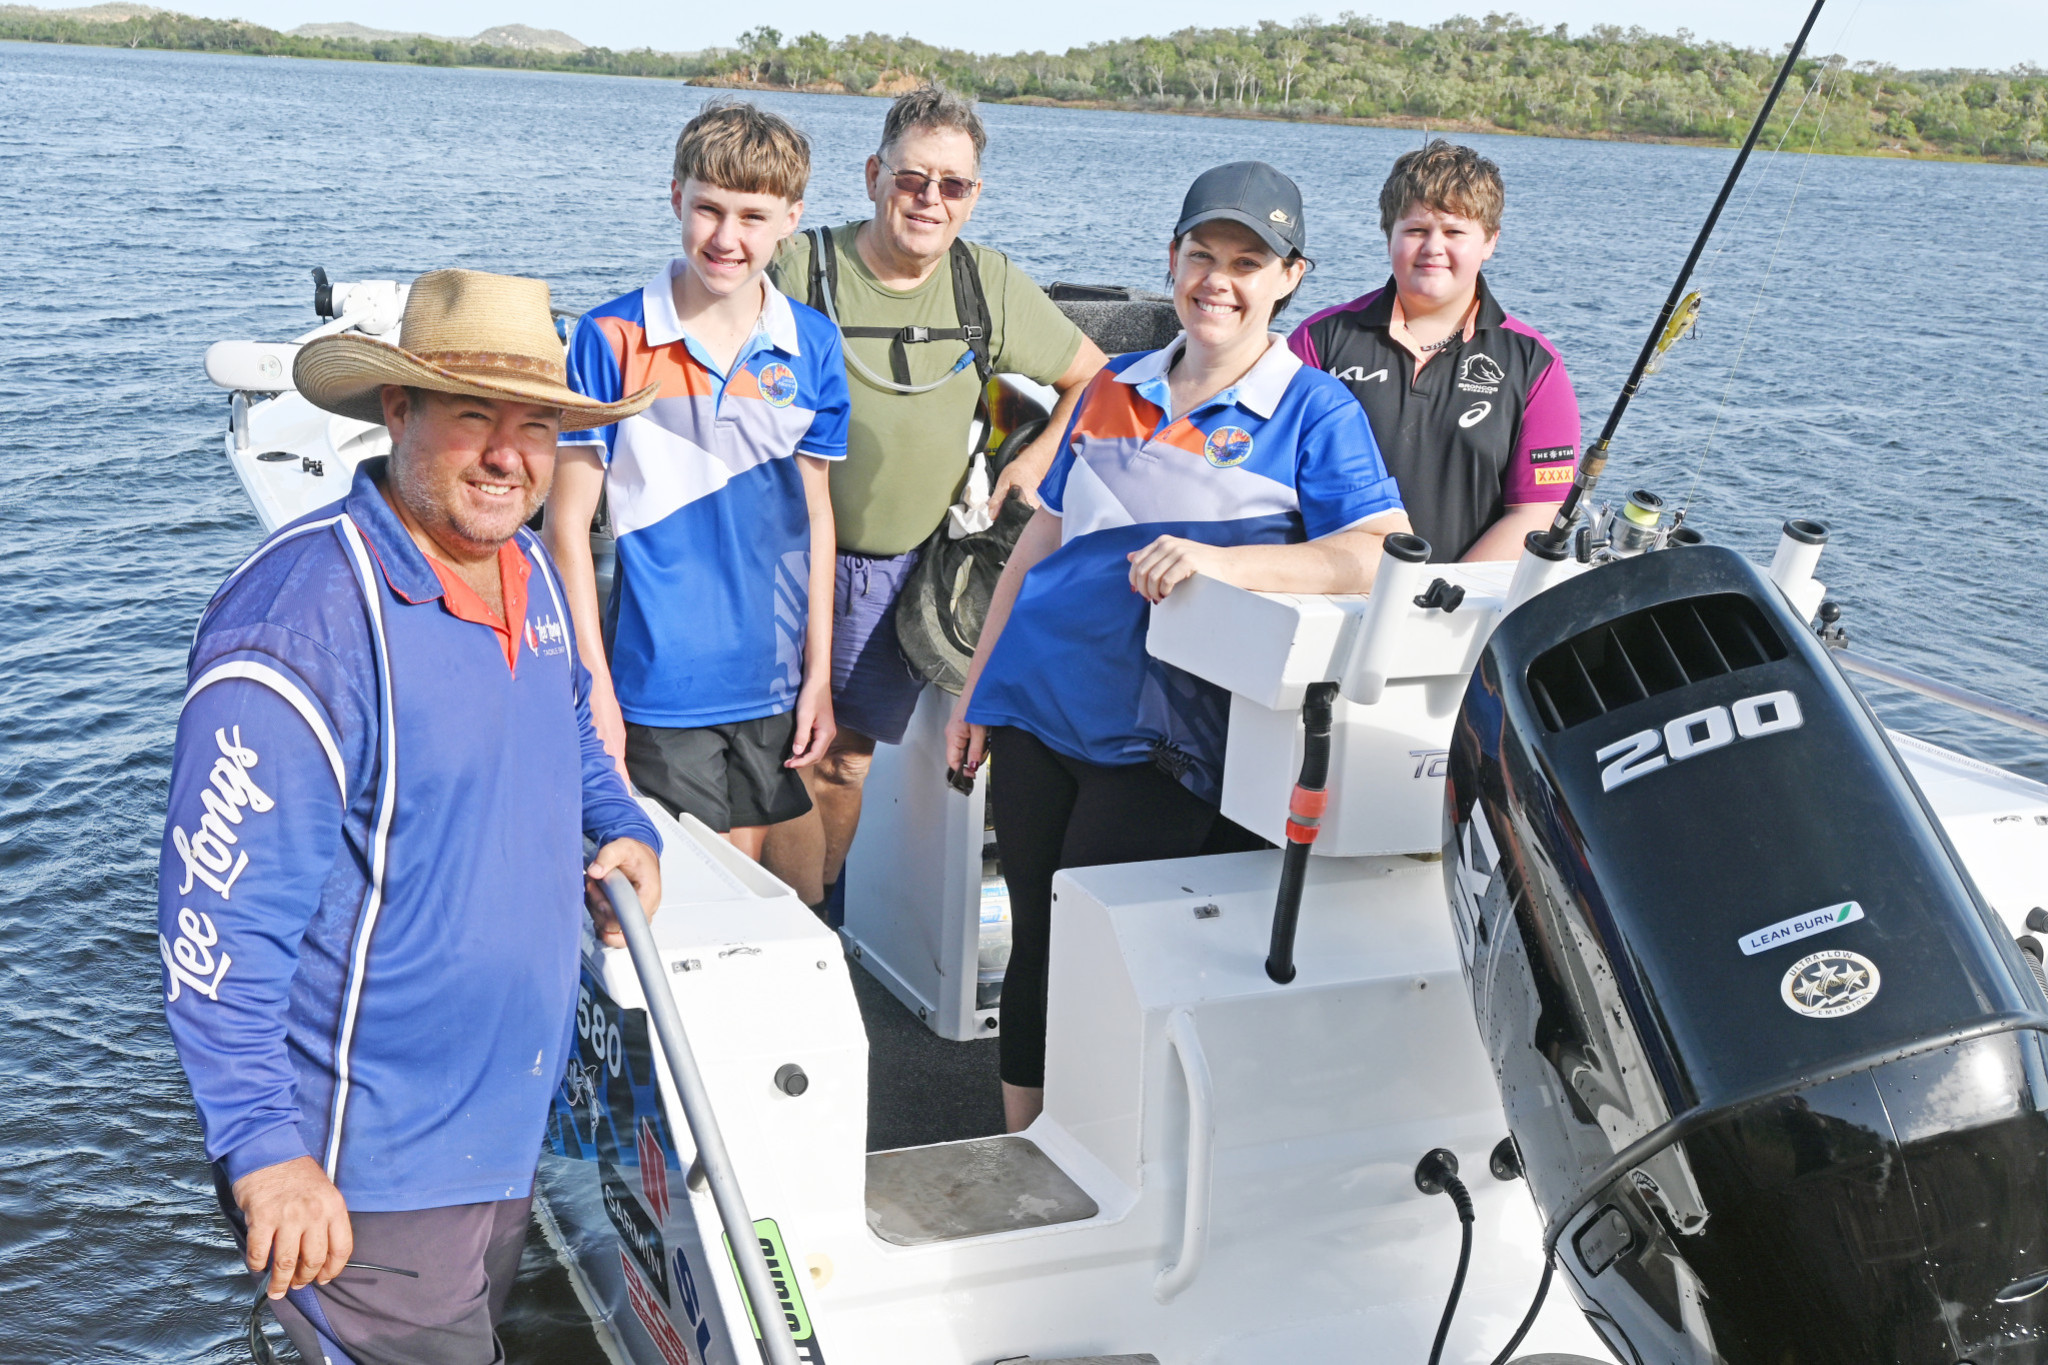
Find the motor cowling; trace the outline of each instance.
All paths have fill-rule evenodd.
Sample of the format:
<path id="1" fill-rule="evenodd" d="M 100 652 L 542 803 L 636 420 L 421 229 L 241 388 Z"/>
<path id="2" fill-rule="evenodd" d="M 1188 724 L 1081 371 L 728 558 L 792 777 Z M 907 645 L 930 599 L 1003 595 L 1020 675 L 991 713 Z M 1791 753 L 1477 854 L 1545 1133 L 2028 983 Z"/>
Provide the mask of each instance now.
<path id="1" fill-rule="evenodd" d="M 1617 561 L 1548 590 L 1506 617 L 1486 647 L 1463 700 L 1448 763 L 1445 875 L 1475 1013 L 1557 1264 L 1621 1362 L 1747 1365 L 2003 1364 L 2047 1359 L 2048 1297 L 2048 1000 L 1967 875 L 1881 727 L 1773 585 L 1737 553 L 1702 545 Z"/>

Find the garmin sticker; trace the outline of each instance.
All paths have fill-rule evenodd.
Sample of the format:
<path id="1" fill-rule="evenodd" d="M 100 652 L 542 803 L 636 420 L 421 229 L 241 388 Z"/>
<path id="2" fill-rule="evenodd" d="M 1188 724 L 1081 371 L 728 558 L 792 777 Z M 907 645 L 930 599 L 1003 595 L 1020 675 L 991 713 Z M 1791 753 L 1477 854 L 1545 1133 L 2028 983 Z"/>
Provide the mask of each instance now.
<path id="1" fill-rule="evenodd" d="M 1743 955 L 1751 955 L 1864 919 L 1864 914 L 1858 902 L 1850 901 L 1786 919 L 1743 936 L 1738 941 Z"/>
<path id="2" fill-rule="evenodd" d="M 1788 969 L 1782 981 L 1781 994 L 1787 1006 L 1802 1015 L 1815 1018 L 1838 1018 L 1857 1012 L 1877 997 L 1882 979 L 1876 964 L 1860 954 L 1843 950 L 1823 951 L 1801 958 Z"/>

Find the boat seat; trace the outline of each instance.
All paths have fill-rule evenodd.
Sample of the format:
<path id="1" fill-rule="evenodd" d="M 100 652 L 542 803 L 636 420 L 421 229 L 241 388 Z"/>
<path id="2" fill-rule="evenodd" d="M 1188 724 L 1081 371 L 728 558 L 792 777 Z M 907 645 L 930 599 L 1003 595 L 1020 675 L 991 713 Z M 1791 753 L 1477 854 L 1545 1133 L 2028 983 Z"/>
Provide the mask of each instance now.
<path id="1" fill-rule="evenodd" d="M 1019 1135 L 1002 1136 L 872 1153 L 867 1156 L 866 1204 L 868 1226 L 883 1240 L 899 1246 L 916 1246 L 1083 1220 L 1097 1214 L 1099 1206 L 1029 1139 Z"/>

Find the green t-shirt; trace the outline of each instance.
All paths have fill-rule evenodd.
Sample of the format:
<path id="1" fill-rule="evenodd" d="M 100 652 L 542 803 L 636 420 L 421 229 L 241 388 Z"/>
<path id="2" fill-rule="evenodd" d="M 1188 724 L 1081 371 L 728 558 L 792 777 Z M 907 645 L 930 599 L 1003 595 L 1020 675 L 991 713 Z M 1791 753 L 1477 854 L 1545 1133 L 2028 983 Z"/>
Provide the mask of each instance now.
<path id="1" fill-rule="evenodd" d="M 962 485 L 968 465 L 967 439 L 980 390 L 972 363 L 928 394 L 904 395 L 879 388 L 848 364 L 851 411 L 847 457 L 831 469 L 830 486 L 840 549 L 872 556 L 896 555 L 917 547 L 939 525 Z M 994 369 L 1050 384 L 1066 372 L 1079 350 L 1083 335 L 1025 273 L 998 251 L 971 244 L 991 318 L 990 354 Z M 854 248 L 858 222 L 832 228 L 838 259 L 838 321 L 851 327 L 958 327 L 950 267 L 943 261 L 923 284 L 907 292 L 884 287 Z M 773 281 L 789 298 L 809 300 L 810 239 L 800 232 L 783 243 L 771 267 Z M 936 340 L 904 347 L 912 385 L 936 381 L 956 364 L 966 343 Z M 877 375 L 892 377 L 890 340 L 848 339 L 845 347 Z"/>

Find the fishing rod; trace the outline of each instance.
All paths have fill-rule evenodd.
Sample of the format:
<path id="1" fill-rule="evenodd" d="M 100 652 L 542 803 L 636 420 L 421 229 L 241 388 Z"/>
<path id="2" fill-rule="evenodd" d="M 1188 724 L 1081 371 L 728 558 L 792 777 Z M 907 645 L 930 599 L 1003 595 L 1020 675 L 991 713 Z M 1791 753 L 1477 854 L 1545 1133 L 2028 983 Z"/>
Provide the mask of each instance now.
<path id="1" fill-rule="evenodd" d="M 1784 88 L 1822 10 L 1825 0 L 1815 0 L 1747 135 L 1713 205 L 1651 329 L 1596 442 L 1584 454 L 1573 483 L 1548 530 L 1529 533 L 1528 546 L 1550 559 L 1561 558 L 1574 521 L 1603 474 L 1613 436 L 1652 362 L 1675 334 L 1672 324 L 1685 293 L 1686 286 L 1781 93 Z"/>

